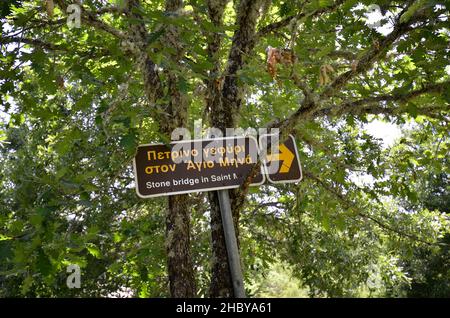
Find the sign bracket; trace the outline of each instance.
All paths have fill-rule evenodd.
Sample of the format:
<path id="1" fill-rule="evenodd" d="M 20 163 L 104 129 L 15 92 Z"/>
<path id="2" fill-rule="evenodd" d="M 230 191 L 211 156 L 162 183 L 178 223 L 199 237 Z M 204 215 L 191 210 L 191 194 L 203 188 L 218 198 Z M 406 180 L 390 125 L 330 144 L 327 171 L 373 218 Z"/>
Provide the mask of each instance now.
<path id="1" fill-rule="evenodd" d="M 243 282 L 243 276 L 241 266 L 239 253 L 236 236 L 232 214 L 230 201 L 229 194 L 228 190 L 219 190 L 217 193 L 219 201 L 220 210 L 222 221 L 227 252 L 229 266 L 235 298 L 246 298 Z"/>

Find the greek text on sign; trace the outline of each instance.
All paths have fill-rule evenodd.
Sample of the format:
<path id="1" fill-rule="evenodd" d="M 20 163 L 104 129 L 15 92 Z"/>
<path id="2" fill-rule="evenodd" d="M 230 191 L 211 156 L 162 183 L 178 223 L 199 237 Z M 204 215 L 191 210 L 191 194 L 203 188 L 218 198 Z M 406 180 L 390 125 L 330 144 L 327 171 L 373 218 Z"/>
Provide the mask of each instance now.
<path id="1" fill-rule="evenodd" d="M 214 139 L 193 140 L 174 142 L 169 145 L 155 144 L 139 146 L 134 161 L 134 165 L 137 195 L 144 198 L 193 192 L 235 188 L 239 187 L 250 173 L 257 160 L 259 151 L 256 139 L 250 136 L 243 137 L 230 137 Z M 258 174 L 252 181 L 252 185 L 259 185 L 264 183 L 265 179 L 264 174 Z"/>

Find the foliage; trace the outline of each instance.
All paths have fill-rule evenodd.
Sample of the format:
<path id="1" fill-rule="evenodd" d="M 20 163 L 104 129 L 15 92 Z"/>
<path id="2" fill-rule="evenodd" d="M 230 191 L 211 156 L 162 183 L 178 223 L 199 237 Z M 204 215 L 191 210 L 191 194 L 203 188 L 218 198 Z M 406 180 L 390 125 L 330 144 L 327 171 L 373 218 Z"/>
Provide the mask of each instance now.
<path id="1" fill-rule="evenodd" d="M 423 160 L 423 154 L 429 155 L 429 151 L 433 151 L 435 156 L 442 158 L 444 166 L 436 165 L 430 169 L 409 172 L 405 175 L 408 183 L 413 184 L 417 195 L 417 200 L 409 200 L 402 202 L 406 209 L 415 210 L 425 209 L 431 211 L 439 211 L 448 215 L 450 212 L 450 186 L 448 176 L 448 142 L 445 141 L 445 134 L 427 134 L 427 125 L 423 125 L 408 134 L 408 138 L 402 139 L 401 152 L 412 151 L 417 154 L 417 160 Z M 448 233 L 439 239 L 439 245 L 432 249 L 420 247 L 413 251 L 413 256 L 406 255 L 402 257 L 405 264 L 406 269 L 411 277 L 411 285 L 404 287 L 404 293 L 410 297 L 450 297 L 450 253 L 449 249 L 450 237 Z M 418 139 L 421 143 L 416 143 Z"/>
<path id="2" fill-rule="evenodd" d="M 289 278 L 292 274 L 313 297 L 324 297 L 367 296 L 449 296 L 449 196 L 448 189 L 450 32 L 448 28 L 449 1 L 378 1 L 386 14 L 385 29 L 373 29 L 364 24 L 364 11 L 358 3 L 369 5 L 373 1 L 274 1 L 259 1 L 263 14 L 258 20 L 254 50 L 245 55 L 246 62 L 236 76 L 244 101 L 237 124 L 242 127 L 288 126 L 296 138 L 305 178 L 298 184 L 267 185 L 250 189 L 240 217 L 240 244 L 246 283 L 259 286 L 258 296 L 292 296 L 297 292 Z M 138 22 L 122 14 L 116 1 L 85 0 L 82 8 L 87 12 L 101 12 L 94 18 L 85 16 L 80 29 L 67 27 L 65 11 L 56 6 L 53 17 L 49 17 L 41 1 L 9 1 L 1 13 L 0 108 L 0 297 L 104 297 L 108 296 L 169 297 L 165 228 L 167 205 L 165 198 L 145 200 L 136 197 L 131 163 L 137 144 L 168 141 L 160 128 L 164 123 L 158 117 L 168 109 L 167 91 L 153 102 L 147 98 L 145 84 L 128 42 L 103 26 L 125 33 Z M 161 82 L 170 82 L 169 71 L 178 75 L 174 87 L 188 100 L 189 125 L 209 115 L 206 103 L 212 97 L 205 82 L 211 79 L 221 83 L 214 66 L 226 67 L 237 26 L 238 1 L 227 3 L 222 26 L 215 25 L 208 17 L 206 1 L 187 0 L 184 15 L 164 12 L 164 1 L 142 1 L 141 18 L 149 31 L 146 56 L 155 63 Z M 199 297 L 207 295 L 211 278 L 210 209 L 205 193 L 189 195 L 192 251 Z M 380 120 L 411 127 L 391 148 L 365 130 L 367 123 Z M 66 266 L 78 263 L 82 272 L 82 289 L 68 289 Z M 168 26 L 178 26 L 180 32 L 178 44 L 185 52 L 175 64 L 175 53 L 167 39 Z M 289 61 L 267 64 L 267 47 L 291 53 Z M 223 39 L 216 61 L 208 54 L 207 44 L 218 34 Z M 273 22 L 291 20 L 275 29 Z M 286 272 L 279 267 L 280 261 L 293 271 Z M 324 82 L 323 69 L 332 70 Z M 277 278 L 265 280 L 267 273 Z"/>
<path id="3" fill-rule="evenodd" d="M 308 297 L 307 289 L 303 288 L 299 280 L 292 277 L 292 272 L 284 265 L 280 263 L 275 263 L 270 266 L 267 272 L 260 276 L 253 286 L 251 286 L 251 293 L 248 295 L 252 297 L 254 292 L 255 297 L 269 298 L 273 297 L 284 298 L 303 298 Z"/>

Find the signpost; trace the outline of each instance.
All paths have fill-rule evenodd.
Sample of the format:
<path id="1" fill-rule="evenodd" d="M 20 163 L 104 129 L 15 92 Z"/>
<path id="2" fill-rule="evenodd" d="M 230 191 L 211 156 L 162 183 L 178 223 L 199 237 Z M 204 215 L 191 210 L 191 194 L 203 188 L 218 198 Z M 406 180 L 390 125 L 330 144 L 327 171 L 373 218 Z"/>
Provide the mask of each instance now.
<path id="1" fill-rule="evenodd" d="M 295 140 L 293 136 L 289 134 L 289 138 L 283 143 L 278 143 L 278 149 L 265 157 L 267 158 L 261 158 L 264 164 L 265 172 L 270 183 L 296 183 L 302 180 L 302 172 Z M 272 137 L 274 136 L 265 134 L 260 136 L 260 149 L 265 147 L 273 142 Z"/>
<path id="2" fill-rule="evenodd" d="M 136 188 L 138 196 L 145 198 L 194 192 L 230 189 L 237 188 L 242 184 L 256 162 L 259 150 L 256 139 L 252 137 L 225 137 L 227 138 L 194 140 L 174 142 L 169 146 L 157 144 L 139 146 L 134 161 Z M 258 174 L 252 182 L 252 185 L 264 184 L 265 178 L 264 174 Z"/>
<path id="3" fill-rule="evenodd" d="M 240 298 L 245 297 L 243 279 L 237 242 L 232 216 L 228 189 L 237 188 L 245 182 L 253 167 L 257 163 L 260 152 L 256 139 L 248 136 L 231 137 L 173 142 L 169 146 L 160 144 L 139 145 L 134 161 L 134 167 L 137 195 L 142 198 L 146 198 L 195 192 L 217 190 L 231 275 L 235 297 Z M 299 182 L 302 178 L 301 168 L 294 137 L 290 135 L 288 139 L 262 158 L 261 173 L 257 174 L 251 181 L 251 185 L 255 186 L 264 184 L 266 175 L 270 183 L 280 183 Z M 261 148 L 274 143 L 274 135 L 261 135 L 259 139 Z"/>

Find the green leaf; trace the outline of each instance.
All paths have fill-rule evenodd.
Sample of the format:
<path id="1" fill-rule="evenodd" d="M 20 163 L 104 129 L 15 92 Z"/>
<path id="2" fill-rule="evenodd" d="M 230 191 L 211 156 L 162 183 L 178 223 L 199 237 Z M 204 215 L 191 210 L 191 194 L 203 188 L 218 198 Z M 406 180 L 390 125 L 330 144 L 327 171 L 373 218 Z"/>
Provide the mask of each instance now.
<path id="1" fill-rule="evenodd" d="M 122 241 L 123 237 L 122 236 L 119 232 L 115 232 L 113 235 L 113 239 L 114 243 L 118 243 Z"/>
<path id="2" fill-rule="evenodd" d="M 85 110 L 92 106 L 92 104 L 93 96 L 90 94 L 85 94 L 79 99 L 78 99 L 74 106 L 74 109 L 77 110 Z"/>
<path id="3" fill-rule="evenodd" d="M 42 215 L 37 214 L 33 214 L 30 218 L 30 222 L 34 227 L 39 228 L 40 228 L 44 218 L 43 217 Z"/>
<path id="4" fill-rule="evenodd" d="M 155 32 L 150 33 L 150 35 L 148 37 L 147 42 L 149 45 L 156 41 L 164 34 L 166 30 L 163 28 L 161 28 L 161 29 Z"/>
<path id="5" fill-rule="evenodd" d="M 10 225 L 9 230 L 12 236 L 17 236 L 21 235 L 24 228 L 24 222 L 21 220 L 16 220 Z"/>
<path id="6" fill-rule="evenodd" d="M 428 0 L 416 0 L 414 4 L 410 6 L 406 12 L 400 17 L 400 21 L 401 23 L 405 23 L 409 21 L 417 11 L 427 4 L 430 1 Z"/>
<path id="7" fill-rule="evenodd" d="M 27 275 L 22 284 L 21 291 L 21 292 L 24 296 L 30 289 L 33 284 L 33 277 L 29 275 Z"/>
<path id="8" fill-rule="evenodd" d="M 57 180 L 61 179 L 69 170 L 69 168 L 68 167 L 64 167 L 60 169 L 57 172 L 55 176 Z"/>
<path id="9" fill-rule="evenodd" d="M 179 90 L 183 93 L 187 93 L 189 91 L 190 87 L 189 83 L 184 78 L 180 78 L 177 85 Z"/>
<path id="10" fill-rule="evenodd" d="M 327 213 L 325 212 L 322 216 L 321 223 L 323 227 L 326 232 L 329 232 L 331 227 L 330 226 L 330 219 Z"/>
<path id="11" fill-rule="evenodd" d="M 407 111 L 410 115 L 411 117 L 416 118 L 418 115 L 418 108 L 416 104 L 412 102 L 409 102 L 407 105 Z"/>
<path id="12" fill-rule="evenodd" d="M 127 153 L 131 155 L 135 152 L 138 145 L 136 133 L 133 131 L 123 136 L 122 137 L 120 141 L 120 145 L 124 148 Z"/>
<path id="13" fill-rule="evenodd" d="M 101 257 L 101 253 L 100 251 L 95 244 L 91 243 L 86 243 L 86 247 L 89 253 L 96 258 L 100 259 Z"/>
<path id="14" fill-rule="evenodd" d="M 37 268 L 42 275 L 45 276 L 49 275 L 51 272 L 52 266 L 49 258 L 44 252 L 41 248 L 38 253 L 37 264 Z"/>

